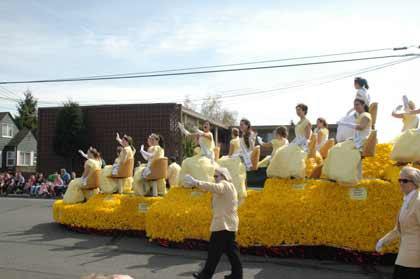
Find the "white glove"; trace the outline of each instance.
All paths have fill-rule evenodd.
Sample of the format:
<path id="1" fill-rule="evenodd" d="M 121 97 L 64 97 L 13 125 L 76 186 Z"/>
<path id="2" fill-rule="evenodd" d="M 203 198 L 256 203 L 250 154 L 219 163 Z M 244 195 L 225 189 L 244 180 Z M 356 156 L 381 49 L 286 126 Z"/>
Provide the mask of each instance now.
<path id="1" fill-rule="evenodd" d="M 383 244 L 382 240 L 379 240 L 376 245 L 376 246 L 375 250 L 379 253 L 382 249 L 383 248 Z"/>
<path id="2" fill-rule="evenodd" d="M 184 185 L 187 186 L 193 187 L 198 185 L 198 180 L 194 178 L 190 175 L 186 175 L 184 178 Z"/>
<path id="3" fill-rule="evenodd" d="M 141 151 L 144 151 L 144 144 L 142 144 L 141 147 Z"/>
<path id="4" fill-rule="evenodd" d="M 258 144 L 263 145 L 264 142 L 263 141 L 261 137 L 259 136 L 256 137 Z"/>
<path id="5" fill-rule="evenodd" d="M 357 127 L 357 124 L 353 123 L 346 122 L 342 121 L 338 121 L 337 124 L 338 125 L 344 126 L 347 127 L 354 129 Z"/>
<path id="6" fill-rule="evenodd" d="M 407 96 L 405 95 L 402 97 L 403 101 L 404 109 L 407 110 L 408 109 L 408 105 L 409 101 Z"/>
<path id="7" fill-rule="evenodd" d="M 186 130 L 184 124 L 183 124 L 179 122 L 178 121 L 178 126 L 181 131 L 184 135 L 189 136 L 192 134 Z"/>

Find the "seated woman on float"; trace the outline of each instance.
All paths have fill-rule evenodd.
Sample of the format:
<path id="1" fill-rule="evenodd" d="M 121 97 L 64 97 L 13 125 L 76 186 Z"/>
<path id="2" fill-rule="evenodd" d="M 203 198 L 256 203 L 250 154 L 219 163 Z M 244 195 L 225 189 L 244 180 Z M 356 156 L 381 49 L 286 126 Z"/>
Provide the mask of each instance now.
<path id="1" fill-rule="evenodd" d="M 420 162 L 420 129 L 418 129 L 419 123 L 419 119 L 416 114 L 420 113 L 420 109 L 416 110 L 415 105 L 413 101 L 409 101 L 407 97 L 403 95 L 403 106 L 399 106 L 393 111 L 392 116 L 402 119 L 404 125 L 401 133 L 394 141 L 394 145 L 393 149 L 391 153 L 391 159 L 396 161 L 402 164 L 413 162 Z"/>
<path id="2" fill-rule="evenodd" d="M 115 160 L 113 165 L 105 166 L 102 172 L 101 181 L 101 191 L 105 193 L 124 193 L 131 192 L 132 188 L 132 181 L 134 161 L 134 155 L 136 151 L 133 145 L 133 139 L 129 136 L 125 135 L 121 139 L 118 133 L 116 135 L 116 140 L 122 148 L 118 156 Z"/>
<path id="3" fill-rule="evenodd" d="M 227 168 L 232 175 L 232 182 L 234 185 L 238 194 L 238 199 L 241 200 L 247 196 L 246 189 L 246 168 L 241 159 L 240 155 L 241 151 L 240 145 L 239 130 L 233 127 L 231 135 L 232 138 L 230 142 L 229 151 L 228 155 L 220 158 L 217 162 L 220 166 Z"/>
<path id="4" fill-rule="evenodd" d="M 362 164 L 361 162 L 363 149 L 370 134 L 372 129 L 372 119 L 367 104 L 362 100 L 356 99 L 354 102 L 354 108 L 356 112 L 356 123 L 340 121 L 337 124 L 348 127 L 354 130 L 354 137 L 336 145 L 330 149 L 322 170 L 322 174 L 329 179 L 337 181 L 341 183 L 350 184 L 357 184 L 362 177 Z"/>
<path id="5" fill-rule="evenodd" d="M 241 136 L 239 140 L 239 145 L 240 149 L 239 154 L 245 165 L 247 171 L 254 170 L 258 167 L 257 166 L 258 160 L 254 162 L 253 153 L 256 148 L 260 148 L 255 146 L 257 134 L 252 130 L 251 124 L 249 120 L 244 118 L 240 122 L 240 126 Z"/>
<path id="6" fill-rule="evenodd" d="M 264 143 L 259 135 L 257 138 L 258 143 L 263 147 L 268 148 L 272 148 L 272 151 L 271 155 L 267 156 L 262 160 L 258 163 L 258 168 L 263 167 L 268 167 L 269 164 L 271 160 L 280 147 L 289 144 L 287 137 L 288 137 L 288 132 L 286 127 L 282 126 L 281 126 L 275 129 L 275 136 L 270 142 L 266 143 Z"/>
<path id="7" fill-rule="evenodd" d="M 357 91 L 354 99 L 362 100 L 369 108 L 370 102 L 370 96 L 367 90 L 370 88 L 366 79 L 357 76 L 354 80 L 354 87 Z M 338 124 L 337 131 L 336 139 L 338 143 L 346 140 L 355 136 L 355 130 L 350 127 Z M 349 123 L 353 123 L 354 125 L 357 116 L 353 108 L 348 111 L 345 117 L 344 117 L 338 122 Z"/>
<path id="8" fill-rule="evenodd" d="M 292 177 L 297 178 L 305 178 L 305 173 L 306 165 L 305 161 L 307 157 L 308 144 L 312 134 L 311 123 L 306 117 L 309 108 L 304 104 L 298 104 L 296 107 L 296 113 L 300 119 L 300 120 L 295 127 L 295 138 L 289 145 L 285 145 L 279 148 L 272 158 L 267 170 L 267 177 L 273 177 L 288 178 Z"/>
<path id="9" fill-rule="evenodd" d="M 186 136 L 198 137 L 198 142 L 200 151 L 198 153 L 191 157 L 184 159 L 182 163 L 181 170 L 179 178 L 180 183 L 183 183 L 184 179 L 184 176 L 188 174 L 202 181 L 208 181 L 210 182 L 215 181 L 213 175 L 216 165 L 214 161 L 214 151 L 215 145 L 213 140 L 213 136 L 210 130 L 211 129 L 209 121 L 205 121 L 203 125 L 203 132 L 196 127 L 195 132 L 192 133 L 186 130 L 183 124 L 179 122 L 179 127 L 182 133 Z"/>
<path id="10" fill-rule="evenodd" d="M 150 194 L 155 197 L 159 195 L 166 195 L 166 183 L 165 179 L 160 179 L 156 181 L 156 187 L 153 187 L 153 181 L 148 181 L 147 178 L 151 173 L 151 167 L 152 163 L 159 159 L 164 158 L 164 141 L 162 136 L 158 134 L 152 133 L 148 138 L 147 142 L 149 147 L 146 152 L 144 149 L 144 145 L 142 145 L 140 151 L 143 158 L 147 160 L 147 164 L 141 164 L 135 171 L 133 185 L 133 189 L 136 194 L 144 196 Z"/>
<path id="11" fill-rule="evenodd" d="M 63 200 L 64 203 L 69 204 L 79 203 L 89 199 L 89 198 L 98 193 L 99 181 L 99 172 L 101 172 L 101 160 L 100 153 L 94 148 L 90 147 L 87 153 L 87 159 L 84 164 L 84 170 L 81 178 L 77 178 L 72 180 L 69 185 L 64 195 Z"/>

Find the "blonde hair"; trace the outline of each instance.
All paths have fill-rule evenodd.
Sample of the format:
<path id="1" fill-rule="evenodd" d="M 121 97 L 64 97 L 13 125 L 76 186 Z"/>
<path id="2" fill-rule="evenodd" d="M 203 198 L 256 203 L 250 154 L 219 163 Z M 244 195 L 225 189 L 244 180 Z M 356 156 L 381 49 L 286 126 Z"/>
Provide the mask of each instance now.
<path id="1" fill-rule="evenodd" d="M 414 102 L 410 100 L 408 103 L 408 108 L 411 110 L 415 110 L 416 107 Z"/>
<path id="2" fill-rule="evenodd" d="M 402 168 L 400 174 L 404 174 L 413 181 L 417 189 L 420 187 L 420 170 L 417 169 L 413 167 L 407 166 L 406 166 Z"/>

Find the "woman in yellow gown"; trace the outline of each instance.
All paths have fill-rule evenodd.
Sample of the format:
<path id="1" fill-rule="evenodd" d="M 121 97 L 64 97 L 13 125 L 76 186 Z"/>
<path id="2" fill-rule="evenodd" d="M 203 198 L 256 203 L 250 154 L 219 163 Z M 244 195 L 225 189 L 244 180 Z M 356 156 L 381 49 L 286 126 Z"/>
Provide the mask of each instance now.
<path id="1" fill-rule="evenodd" d="M 134 160 L 135 149 L 133 145 L 133 141 L 130 136 L 124 135 L 122 139 L 117 132 L 116 141 L 121 145 L 122 149 L 115 161 L 113 165 L 106 165 L 102 171 L 100 187 L 101 191 L 109 194 L 117 192 L 121 194 L 124 193 L 131 192 L 133 179 L 132 177 L 122 178 L 112 178 L 112 176 L 117 174 L 120 167 L 124 165 L 128 160 Z"/>
<path id="2" fill-rule="evenodd" d="M 188 174 L 199 180 L 204 181 L 213 182 L 214 178 L 213 176 L 216 166 L 214 159 L 214 151 L 215 145 L 213 140 L 213 136 L 210 130 L 210 123 L 207 121 L 203 123 L 203 132 L 196 127 L 195 132 L 191 133 L 187 131 L 182 123 L 179 123 L 179 127 L 182 133 L 187 136 L 197 136 L 200 148 L 200 152 L 191 157 L 184 159 L 182 163 L 181 170 L 179 178 L 180 183 L 183 183 L 184 179 L 184 176 Z"/>
<path id="3" fill-rule="evenodd" d="M 275 137 L 268 143 L 264 143 L 261 138 L 262 137 L 257 137 L 257 140 L 259 144 L 263 147 L 270 148 L 272 148 L 272 152 L 271 155 L 267 156 L 262 160 L 258 163 L 258 168 L 263 167 L 268 167 L 269 164 L 271 160 L 279 148 L 285 145 L 289 144 L 287 137 L 288 137 L 288 132 L 286 127 L 282 126 L 279 127 L 275 129 Z"/>
<path id="4" fill-rule="evenodd" d="M 400 111 L 403 107 L 403 106 L 399 106 L 393 111 L 392 115 L 397 118 L 401 118 L 404 125 L 401 134 L 394 140 L 394 144 L 393 149 L 391 153 L 391 159 L 392 159 L 400 163 L 420 162 L 420 129 L 418 129 L 419 123 L 419 119 L 416 114 L 420 113 L 420 109 L 416 111 L 414 102 L 408 100 L 407 96 L 403 96 L 403 100 L 404 104 L 404 111 Z"/>
<path id="5" fill-rule="evenodd" d="M 314 131 L 314 133 L 316 136 L 316 150 L 319 152 L 322 146 L 328 141 L 329 135 L 328 125 L 325 119 L 323 118 L 318 118 L 317 121 L 317 126 Z"/>
<path id="6" fill-rule="evenodd" d="M 164 144 L 163 137 L 158 134 L 152 133 L 149 137 L 147 141 L 149 147 L 147 151 L 144 150 L 144 146 L 142 145 L 140 150 L 141 154 L 146 161 L 147 159 L 147 164 L 141 164 L 135 171 L 133 181 L 133 189 L 135 194 L 143 196 L 150 194 L 155 197 L 159 195 L 166 195 L 166 183 L 165 179 L 159 179 L 157 182 L 157 187 L 155 188 L 152 187 L 152 182 L 145 179 L 151 174 L 151 164 L 156 160 L 164 157 Z"/>
<path id="7" fill-rule="evenodd" d="M 63 200 L 64 203 L 69 204 L 79 203 L 89 199 L 91 197 L 99 192 L 98 188 L 90 190 L 86 188 L 89 186 L 87 184 L 88 178 L 93 175 L 99 170 L 101 170 L 101 161 L 99 152 L 95 149 L 91 147 L 87 153 L 87 159 L 84 165 L 84 171 L 82 177 L 74 179 L 71 181 L 64 195 Z"/>
<path id="8" fill-rule="evenodd" d="M 354 138 L 345 141 L 337 144 L 331 148 L 326 159 L 322 170 L 322 174 L 329 179 L 351 185 L 357 184 L 362 177 L 362 171 L 361 158 L 364 145 L 372 129 L 372 119 L 367 106 L 364 101 L 356 99 L 354 102 L 354 108 L 356 112 L 356 119 L 355 123 L 345 122 L 339 122 L 339 124 L 356 130 Z"/>
<path id="9" fill-rule="evenodd" d="M 305 178 L 305 173 L 306 165 L 305 161 L 307 156 L 308 142 L 312 133 L 311 123 L 306 117 L 309 108 L 304 104 L 298 104 L 296 107 L 296 113 L 300 119 L 300 120 L 295 127 L 295 138 L 289 145 L 285 145 L 279 148 L 272 158 L 267 170 L 267 177 L 273 177 L 288 178 L 292 177 L 297 178 Z"/>
<path id="10" fill-rule="evenodd" d="M 238 194 L 238 199 L 240 200 L 244 199 L 247 195 L 246 190 L 246 168 L 241 159 L 240 154 L 241 150 L 240 145 L 239 131 L 237 128 L 233 128 L 231 133 L 232 138 L 230 142 L 229 150 L 229 154 L 220 158 L 217 162 L 219 165 L 228 169 L 232 177 L 232 182 L 234 185 Z"/>

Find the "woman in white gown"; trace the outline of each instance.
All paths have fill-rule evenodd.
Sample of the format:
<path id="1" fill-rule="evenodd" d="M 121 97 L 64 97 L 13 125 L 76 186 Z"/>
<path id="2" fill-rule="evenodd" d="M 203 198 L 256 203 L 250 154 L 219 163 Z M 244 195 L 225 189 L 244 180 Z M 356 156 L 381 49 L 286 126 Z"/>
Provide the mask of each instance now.
<path id="1" fill-rule="evenodd" d="M 354 88 L 357 90 L 355 99 L 362 100 L 369 108 L 370 102 L 370 96 L 368 92 L 369 87 L 368 83 L 366 79 L 360 77 L 356 77 L 354 81 Z M 337 129 L 337 133 L 336 137 L 337 143 L 342 142 L 346 140 L 355 136 L 355 130 L 349 127 L 342 125 L 338 125 Z M 347 115 L 338 122 L 347 123 L 355 123 L 357 117 L 355 112 L 353 108 L 347 113 Z"/>

